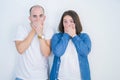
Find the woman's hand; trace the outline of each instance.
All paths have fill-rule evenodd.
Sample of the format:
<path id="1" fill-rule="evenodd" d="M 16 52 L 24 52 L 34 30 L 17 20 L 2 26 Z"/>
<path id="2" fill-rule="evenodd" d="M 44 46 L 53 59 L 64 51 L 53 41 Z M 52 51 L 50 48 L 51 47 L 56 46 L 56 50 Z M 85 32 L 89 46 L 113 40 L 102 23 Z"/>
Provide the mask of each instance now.
<path id="1" fill-rule="evenodd" d="M 72 24 L 68 26 L 64 27 L 65 31 L 65 33 L 67 33 L 72 37 L 74 37 L 76 34 L 76 30 L 74 22 L 73 24 Z"/>

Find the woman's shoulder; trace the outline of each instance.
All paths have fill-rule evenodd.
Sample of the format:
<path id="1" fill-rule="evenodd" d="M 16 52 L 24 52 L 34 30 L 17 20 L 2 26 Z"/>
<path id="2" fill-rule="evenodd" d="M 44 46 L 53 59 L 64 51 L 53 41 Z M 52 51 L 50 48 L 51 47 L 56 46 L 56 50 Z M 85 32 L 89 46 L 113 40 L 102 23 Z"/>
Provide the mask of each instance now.
<path id="1" fill-rule="evenodd" d="M 53 38 L 52 36 L 52 40 L 56 39 L 54 40 L 59 39 L 62 37 L 63 33 L 54 33 Z"/>
<path id="2" fill-rule="evenodd" d="M 60 37 L 64 34 L 60 32 L 58 33 L 56 33 L 52 36 L 55 36 Z"/>

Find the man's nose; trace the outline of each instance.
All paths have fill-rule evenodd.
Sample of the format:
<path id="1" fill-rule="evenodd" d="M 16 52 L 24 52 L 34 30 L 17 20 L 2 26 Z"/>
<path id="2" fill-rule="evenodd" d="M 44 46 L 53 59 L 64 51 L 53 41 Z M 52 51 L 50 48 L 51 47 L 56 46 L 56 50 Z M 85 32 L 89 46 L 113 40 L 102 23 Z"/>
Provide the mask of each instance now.
<path id="1" fill-rule="evenodd" d="M 40 21 L 40 17 L 38 17 L 37 16 L 36 21 Z"/>

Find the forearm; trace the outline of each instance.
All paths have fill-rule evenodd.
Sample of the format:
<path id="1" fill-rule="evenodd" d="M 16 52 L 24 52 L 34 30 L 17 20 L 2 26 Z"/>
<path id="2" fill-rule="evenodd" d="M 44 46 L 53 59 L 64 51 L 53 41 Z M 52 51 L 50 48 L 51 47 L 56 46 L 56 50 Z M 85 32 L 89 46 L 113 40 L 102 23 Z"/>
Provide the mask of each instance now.
<path id="1" fill-rule="evenodd" d="M 87 37 L 84 39 L 82 39 L 78 36 L 76 36 L 72 38 L 72 40 L 76 48 L 77 52 L 81 55 L 86 55 L 84 56 L 88 55 L 89 51 L 90 53 L 91 47 L 91 42 L 89 38 L 90 37 L 85 36 Z"/>
<path id="2" fill-rule="evenodd" d="M 40 49 L 43 55 L 47 57 L 50 55 L 50 40 L 40 39 L 39 38 L 40 44 Z"/>
<path id="3" fill-rule="evenodd" d="M 20 54 L 21 54 L 26 51 L 27 48 L 28 50 L 29 45 L 30 45 L 33 38 L 35 34 L 35 33 L 32 29 L 31 31 L 26 38 L 22 41 L 17 41 L 15 42 L 16 44 L 17 49 Z"/>
<path id="4" fill-rule="evenodd" d="M 63 55 L 65 51 L 69 41 L 70 37 L 68 34 L 64 33 L 62 37 L 60 38 L 58 38 L 56 37 L 52 39 L 52 45 L 51 43 L 52 47 L 51 45 L 52 49 L 54 55 L 59 57 Z"/>

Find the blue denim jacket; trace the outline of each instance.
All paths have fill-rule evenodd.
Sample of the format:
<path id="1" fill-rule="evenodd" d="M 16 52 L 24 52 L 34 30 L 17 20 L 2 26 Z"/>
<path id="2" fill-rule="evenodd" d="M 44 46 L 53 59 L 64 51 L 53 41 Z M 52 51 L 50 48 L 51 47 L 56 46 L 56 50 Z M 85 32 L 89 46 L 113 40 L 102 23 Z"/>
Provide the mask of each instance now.
<path id="1" fill-rule="evenodd" d="M 66 33 L 57 33 L 52 37 L 51 44 L 51 48 L 54 55 L 54 59 L 52 67 L 50 74 L 50 80 L 57 80 L 58 78 L 59 69 L 61 61 L 60 57 L 64 54 L 65 51 L 67 46 L 70 39 L 72 39 L 72 41 L 76 48 L 78 55 L 80 70 L 81 76 L 81 80 L 91 80 L 90 73 L 89 64 L 87 56 L 91 50 L 91 41 L 89 37 L 86 33 L 82 33 L 72 38 Z"/>

